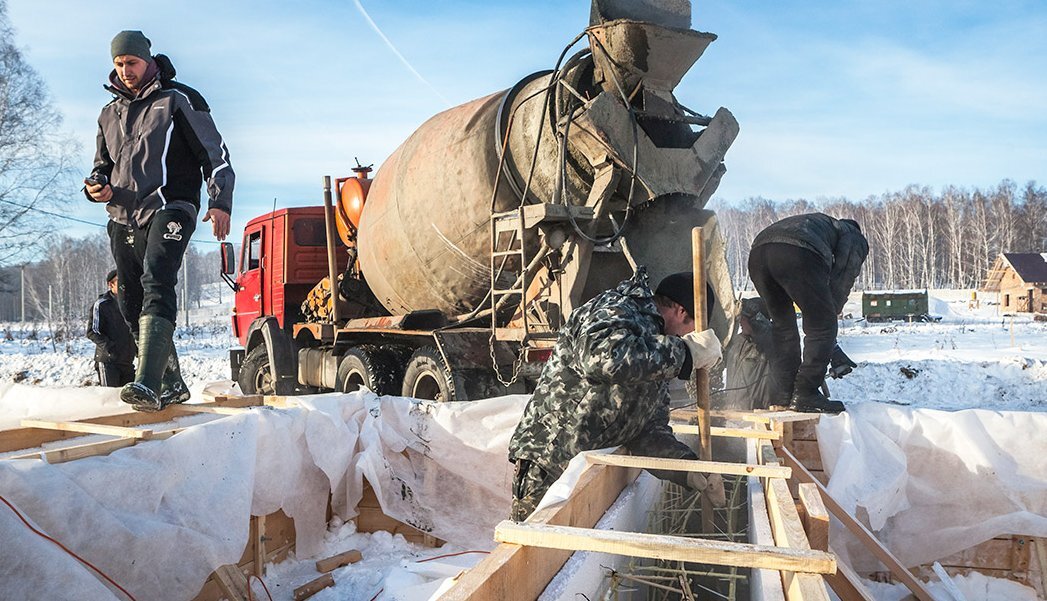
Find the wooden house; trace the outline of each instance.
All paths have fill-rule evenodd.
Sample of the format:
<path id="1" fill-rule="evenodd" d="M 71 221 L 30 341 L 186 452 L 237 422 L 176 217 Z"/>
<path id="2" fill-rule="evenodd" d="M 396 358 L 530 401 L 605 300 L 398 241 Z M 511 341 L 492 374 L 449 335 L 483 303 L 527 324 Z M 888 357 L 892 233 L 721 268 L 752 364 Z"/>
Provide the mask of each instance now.
<path id="1" fill-rule="evenodd" d="M 1014 312 L 1047 314 L 1047 253 L 1003 253 L 996 260 L 987 275 L 983 291 L 998 292 L 1001 312 Z"/>

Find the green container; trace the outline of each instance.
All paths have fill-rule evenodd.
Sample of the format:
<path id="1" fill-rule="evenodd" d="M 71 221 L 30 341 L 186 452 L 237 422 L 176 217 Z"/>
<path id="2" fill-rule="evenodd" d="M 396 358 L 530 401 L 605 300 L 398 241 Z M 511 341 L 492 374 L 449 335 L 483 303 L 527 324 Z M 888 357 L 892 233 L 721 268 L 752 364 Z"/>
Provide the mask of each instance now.
<path id="1" fill-rule="evenodd" d="M 929 313 L 929 298 L 926 290 L 907 290 L 905 291 L 888 291 L 864 292 L 862 299 L 863 315 L 868 322 L 902 321 L 933 321 Z"/>

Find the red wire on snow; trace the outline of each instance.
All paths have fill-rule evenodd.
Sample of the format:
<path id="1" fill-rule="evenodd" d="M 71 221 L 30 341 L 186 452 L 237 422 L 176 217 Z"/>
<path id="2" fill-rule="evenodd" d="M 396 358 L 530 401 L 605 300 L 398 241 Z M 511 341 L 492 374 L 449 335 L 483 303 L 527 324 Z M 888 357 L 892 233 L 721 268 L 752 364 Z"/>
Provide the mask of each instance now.
<path id="1" fill-rule="evenodd" d="M 419 560 L 415 563 L 421 563 L 435 560 L 445 558 L 457 556 L 474 553 L 487 554 L 491 553 L 488 551 L 472 550 L 468 550 L 455 553 L 446 554 Z"/>
<path id="2" fill-rule="evenodd" d="M 253 592 L 250 585 L 250 579 L 254 578 L 260 582 L 270 601 L 274 601 L 264 581 L 259 577 L 254 574 L 249 574 L 247 579 L 248 585 L 247 587 L 248 591 L 248 597 L 249 601 L 254 601 Z"/>
<path id="3" fill-rule="evenodd" d="M 11 509 L 20 520 L 33 532 L 43 538 L 51 542 L 83 564 L 91 569 L 123 593 L 126 597 L 132 601 L 138 601 L 134 596 L 100 569 L 68 548 L 60 542 L 43 532 L 34 527 L 21 513 L 15 506 L 0 494 L 0 500 Z"/>

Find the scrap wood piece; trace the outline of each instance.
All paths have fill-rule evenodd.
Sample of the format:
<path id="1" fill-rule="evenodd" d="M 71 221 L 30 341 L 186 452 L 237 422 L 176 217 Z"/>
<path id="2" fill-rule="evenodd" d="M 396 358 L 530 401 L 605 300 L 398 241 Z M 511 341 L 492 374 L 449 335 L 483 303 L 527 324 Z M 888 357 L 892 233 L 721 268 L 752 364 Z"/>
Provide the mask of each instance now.
<path id="1" fill-rule="evenodd" d="M 93 434 L 97 434 L 132 438 L 147 439 L 151 437 L 154 432 L 150 429 L 142 429 L 119 426 L 67 421 L 58 422 L 33 419 L 23 419 L 20 424 L 24 427 Z"/>
<path id="2" fill-rule="evenodd" d="M 845 526 L 888 568 L 892 575 L 904 584 L 919 601 L 934 601 L 933 597 L 923 584 L 866 528 L 864 524 L 857 520 L 830 495 L 824 485 L 813 476 L 795 457 L 786 447 L 780 449 L 784 462 L 794 469 L 794 473 L 798 480 L 815 484 L 827 509 Z"/>
<path id="3" fill-rule="evenodd" d="M 212 406 L 196 404 L 176 404 L 170 406 L 171 410 L 188 413 L 202 413 L 222 415 L 238 415 L 247 412 L 254 408 L 253 406 L 243 407 Z"/>
<path id="4" fill-rule="evenodd" d="M 588 551 L 672 561 L 683 561 L 716 565 L 793 571 L 818 574 L 835 572 L 836 564 L 835 557 L 825 552 L 811 550 L 793 549 L 697 538 L 549 525 L 503 521 L 496 528 L 495 541 L 531 546 L 578 551 Z"/>
<path id="5" fill-rule="evenodd" d="M 813 484 L 805 482 L 798 485 L 802 522 L 812 549 L 828 551 L 829 523 L 829 516 L 817 488 Z"/>
<path id="6" fill-rule="evenodd" d="M 751 476 L 775 478 L 789 478 L 792 472 L 788 467 L 747 464 L 743 463 L 719 462 L 697 460 L 611 454 L 590 454 L 586 456 L 589 463 L 614 466 L 656 470 L 713 473 L 728 475 Z"/>
<path id="7" fill-rule="evenodd" d="M 245 576 L 236 565 L 225 565 L 215 570 L 213 574 L 215 581 L 230 601 L 248 601 L 249 597 L 249 584 Z"/>
<path id="8" fill-rule="evenodd" d="M 316 561 L 316 570 L 322 573 L 326 573 L 343 566 L 360 561 L 362 559 L 362 555 L 360 551 L 355 549 L 343 552 L 327 558 Z"/>
<path id="9" fill-rule="evenodd" d="M 492 599 L 536 599 L 571 556 L 572 552 L 504 544 L 500 544 L 478 564 L 464 573 L 450 590 L 441 597 L 441 601 L 486 601 Z M 637 477 L 639 469 L 615 469 L 609 466 L 595 465 L 583 472 L 570 497 L 563 503 L 537 511 L 529 517 L 526 523 L 542 523 L 589 527 L 594 526 L 619 496 L 623 489 Z"/>
<path id="10" fill-rule="evenodd" d="M 335 585 L 335 581 L 330 573 L 321 576 L 293 590 L 293 597 L 294 601 L 300 601 L 311 597 L 321 590 Z"/>

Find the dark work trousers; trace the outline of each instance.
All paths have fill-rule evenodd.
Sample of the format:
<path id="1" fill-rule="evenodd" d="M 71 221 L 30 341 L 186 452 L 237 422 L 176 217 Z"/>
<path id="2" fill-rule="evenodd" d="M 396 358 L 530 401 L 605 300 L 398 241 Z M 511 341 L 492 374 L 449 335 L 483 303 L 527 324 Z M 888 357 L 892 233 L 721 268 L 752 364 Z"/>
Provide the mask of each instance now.
<path id="1" fill-rule="evenodd" d="M 829 283 L 830 268 L 818 254 L 802 247 L 780 243 L 759 245 L 751 250 L 748 263 L 749 275 L 761 297 L 765 301 L 771 319 L 774 351 L 771 361 L 771 370 L 778 399 L 785 405 L 795 392 L 809 393 L 819 389 L 824 380 L 831 353 L 835 346 L 838 330 L 837 316 Z M 804 337 L 802 360 L 799 335 L 793 303 L 798 306 L 802 314 Z"/>
<path id="2" fill-rule="evenodd" d="M 139 317 L 144 314 L 158 316 L 175 323 L 177 316 L 176 286 L 183 256 L 196 225 L 193 217 L 181 210 L 161 210 L 156 213 L 144 228 L 124 225 L 110 221 L 108 225 L 112 253 L 117 269 L 119 282 L 118 299 L 121 310 L 137 340 L 139 326 Z"/>
<path id="3" fill-rule="evenodd" d="M 133 365 L 129 364 L 112 363 L 104 362 L 95 362 L 96 371 L 98 375 L 100 386 L 111 387 L 120 387 L 134 380 L 135 372 Z"/>

